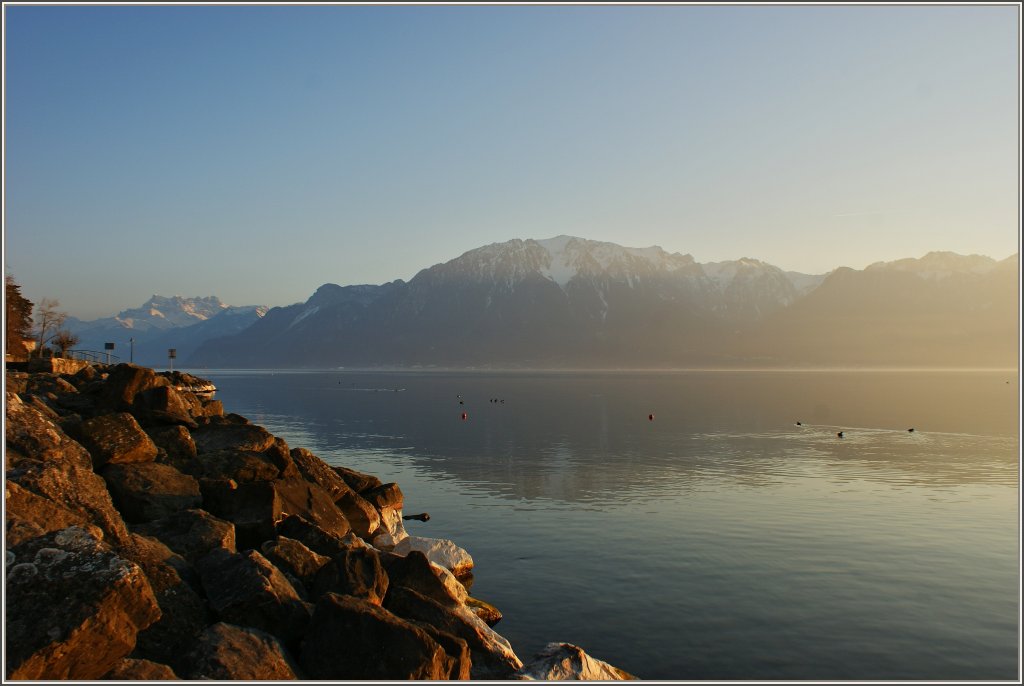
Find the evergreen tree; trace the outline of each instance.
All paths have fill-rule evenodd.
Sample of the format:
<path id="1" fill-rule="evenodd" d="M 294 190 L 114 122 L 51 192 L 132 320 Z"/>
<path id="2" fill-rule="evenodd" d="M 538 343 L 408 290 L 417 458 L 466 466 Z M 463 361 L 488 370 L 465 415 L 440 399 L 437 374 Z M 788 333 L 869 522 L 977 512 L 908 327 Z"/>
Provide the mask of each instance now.
<path id="1" fill-rule="evenodd" d="M 5 352 L 16 360 L 28 359 L 28 349 L 25 343 L 32 338 L 32 317 L 33 303 L 22 296 L 20 287 L 11 276 L 7 276 L 5 286 L 5 322 L 6 326 L 5 339 Z"/>

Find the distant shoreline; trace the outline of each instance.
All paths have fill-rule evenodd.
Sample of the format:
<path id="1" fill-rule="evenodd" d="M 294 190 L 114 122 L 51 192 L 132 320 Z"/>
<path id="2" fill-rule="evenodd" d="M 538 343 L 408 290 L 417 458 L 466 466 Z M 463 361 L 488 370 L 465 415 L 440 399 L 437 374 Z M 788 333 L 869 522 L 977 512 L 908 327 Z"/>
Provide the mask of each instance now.
<path id="1" fill-rule="evenodd" d="M 753 367 L 739 368 L 586 368 L 508 367 L 388 367 L 306 368 L 302 367 L 260 368 L 222 368 L 182 367 L 182 371 L 193 373 L 239 374 L 312 373 L 362 374 L 371 373 L 396 374 L 473 373 L 486 374 L 493 373 L 500 374 L 532 373 L 549 374 L 637 374 L 670 373 L 676 374 L 729 373 L 975 373 L 1009 373 L 1019 375 L 1019 367 L 919 367 Z"/>

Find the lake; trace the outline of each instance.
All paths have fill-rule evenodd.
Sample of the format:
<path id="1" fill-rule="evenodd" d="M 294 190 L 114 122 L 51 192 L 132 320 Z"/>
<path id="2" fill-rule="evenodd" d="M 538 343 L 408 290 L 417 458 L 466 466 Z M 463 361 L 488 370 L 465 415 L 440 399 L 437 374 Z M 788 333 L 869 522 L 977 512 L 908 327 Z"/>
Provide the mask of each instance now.
<path id="1" fill-rule="evenodd" d="M 567 641 L 645 680 L 1014 680 L 1018 679 L 1019 501 L 1019 390 L 1016 372 L 283 372 L 190 370 L 215 382 L 224 406 L 326 460 L 398 482 L 405 495 L 405 514 L 429 512 L 430 522 L 406 522 L 412 534 L 452 539 L 471 553 L 476 563 L 472 594 L 497 606 L 506 616 L 496 627 L 526 660 L 550 641 Z"/>

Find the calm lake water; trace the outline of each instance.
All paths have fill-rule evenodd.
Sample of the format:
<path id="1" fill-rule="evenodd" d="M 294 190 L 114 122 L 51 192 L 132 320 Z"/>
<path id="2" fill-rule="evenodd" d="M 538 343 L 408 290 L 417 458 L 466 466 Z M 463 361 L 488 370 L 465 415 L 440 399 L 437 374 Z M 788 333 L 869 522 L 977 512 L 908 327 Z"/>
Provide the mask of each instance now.
<path id="1" fill-rule="evenodd" d="M 216 383 L 227 411 L 236 412 L 323 459 L 398 482 L 406 496 L 406 513 L 430 512 L 429 523 L 407 522 L 413 534 L 452 539 L 471 553 L 477 565 L 472 594 L 498 606 L 506 616 L 496 628 L 525 660 L 550 641 L 568 641 L 647 680 L 1014 680 L 1018 679 L 1019 501 L 1019 389 L 1015 372 L 673 372 L 641 373 L 255 372 L 192 370 Z"/>

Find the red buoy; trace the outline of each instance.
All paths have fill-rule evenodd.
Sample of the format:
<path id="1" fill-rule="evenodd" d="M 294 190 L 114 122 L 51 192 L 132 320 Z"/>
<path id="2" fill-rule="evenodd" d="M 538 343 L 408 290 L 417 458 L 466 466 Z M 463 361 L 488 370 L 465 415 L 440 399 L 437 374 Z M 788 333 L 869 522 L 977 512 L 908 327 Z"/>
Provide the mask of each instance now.
<path id="1" fill-rule="evenodd" d="M 468 414 L 465 412 L 464 411 L 461 415 L 461 419 L 464 420 L 465 420 L 468 418 Z"/>

